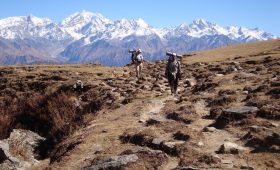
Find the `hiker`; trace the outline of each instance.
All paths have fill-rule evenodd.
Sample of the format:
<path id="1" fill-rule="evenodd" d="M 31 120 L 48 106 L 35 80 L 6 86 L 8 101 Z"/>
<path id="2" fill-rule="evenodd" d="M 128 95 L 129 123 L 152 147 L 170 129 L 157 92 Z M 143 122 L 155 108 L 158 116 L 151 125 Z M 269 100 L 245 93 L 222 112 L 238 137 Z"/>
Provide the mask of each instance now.
<path id="1" fill-rule="evenodd" d="M 143 59 L 142 50 L 140 49 L 136 50 L 129 50 L 130 53 L 132 53 L 131 59 L 133 64 L 135 65 L 136 73 L 136 75 L 138 79 L 142 78 L 141 73 L 142 73 L 143 63 Z"/>
<path id="2" fill-rule="evenodd" d="M 173 94 L 177 94 L 177 88 L 179 79 L 181 79 L 181 67 L 180 63 L 177 59 L 177 57 L 182 57 L 180 56 L 179 56 L 175 53 L 171 53 L 167 52 L 166 55 L 170 56 L 169 57 L 166 67 L 165 74 L 165 76 L 168 80 L 169 84 L 171 88 L 171 93 Z"/>

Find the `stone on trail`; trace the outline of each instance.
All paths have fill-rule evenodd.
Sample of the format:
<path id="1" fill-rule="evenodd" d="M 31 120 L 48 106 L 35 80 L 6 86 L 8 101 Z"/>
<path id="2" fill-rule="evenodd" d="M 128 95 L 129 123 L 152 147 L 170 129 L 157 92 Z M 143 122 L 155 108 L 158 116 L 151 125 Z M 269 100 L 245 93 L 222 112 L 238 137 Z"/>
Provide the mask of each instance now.
<path id="1" fill-rule="evenodd" d="M 242 165 L 241 164 L 240 169 L 250 170 L 254 170 L 255 168 L 251 166 L 247 165 Z"/>
<path id="2" fill-rule="evenodd" d="M 204 143 L 200 141 L 196 144 L 200 147 L 204 146 Z"/>
<path id="3" fill-rule="evenodd" d="M 221 160 L 221 163 L 227 166 L 225 167 L 227 168 L 233 168 L 234 165 L 232 160 Z"/>
<path id="4" fill-rule="evenodd" d="M 224 110 L 224 112 L 234 114 L 245 114 L 254 113 L 258 111 L 258 108 L 257 107 L 245 106 L 241 106 L 243 107 L 231 108 Z"/>
<path id="5" fill-rule="evenodd" d="M 133 163 L 137 161 L 139 159 L 137 155 L 135 154 L 131 154 L 127 155 L 113 156 L 108 159 L 104 160 L 97 161 L 94 165 L 91 165 L 87 167 L 81 168 L 84 170 L 91 170 L 108 169 L 121 169 L 121 167 L 127 165 L 129 163 Z"/>
<path id="6" fill-rule="evenodd" d="M 215 128 L 220 129 L 224 128 L 229 124 L 235 125 L 232 123 L 238 123 L 242 121 L 243 120 L 252 118 L 257 111 L 259 110 L 257 107 L 241 106 L 240 107 L 225 109 L 219 117 L 218 117 L 213 125 Z"/>
<path id="7" fill-rule="evenodd" d="M 162 146 L 164 151 L 166 152 L 173 155 L 176 155 L 178 151 L 177 147 L 178 149 L 178 145 L 179 146 L 185 143 L 184 141 L 170 141 L 166 142 L 163 142 Z"/>
<path id="8" fill-rule="evenodd" d="M 190 166 L 184 166 L 182 167 L 176 167 L 175 170 L 200 170 L 200 168 L 198 168 Z"/>
<path id="9" fill-rule="evenodd" d="M 158 146 L 159 146 L 167 139 L 163 138 L 155 138 L 152 140 L 152 144 Z"/>
<path id="10" fill-rule="evenodd" d="M 222 144 L 220 148 L 217 152 L 223 154 L 238 154 L 248 150 L 247 148 L 243 147 L 231 142 L 224 142 L 226 143 Z"/>
<path id="11" fill-rule="evenodd" d="M 205 132 L 215 132 L 216 130 L 216 128 L 214 127 L 206 127 L 202 130 Z"/>
<path id="12" fill-rule="evenodd" d="M 154 150 L 147 147 L 144 147 L 138 146 L 136 147 L 132 149 L 131 148 L 131 152 L 135 154 L 140 153 L 146 153 L 152 155 L 165 155 L 164 152 L 163 152 L 160 150 Z"/>

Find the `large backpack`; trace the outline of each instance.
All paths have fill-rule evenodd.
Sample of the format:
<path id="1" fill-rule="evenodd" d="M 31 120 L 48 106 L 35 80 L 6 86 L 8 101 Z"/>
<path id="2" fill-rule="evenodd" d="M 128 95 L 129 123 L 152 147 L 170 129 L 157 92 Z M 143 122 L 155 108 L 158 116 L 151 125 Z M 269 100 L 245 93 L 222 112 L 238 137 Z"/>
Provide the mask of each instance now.
<path id="1" fill-rule="evenodd" d="M 173 76 L 176 80 L 177 72 L 178 74 L 179 62 L 176 60 L 172 62 L 169 62 L 168 68 L 168 72 L 172 75 L 173 75 Z"/>
<path id="2" fill-rule="evenodd" d="M 139 55 L 134 54 L 134 60 L 138 62 L 142 62 L 143 61 L 143 57 L 142 54 L 137 54 Z"/>

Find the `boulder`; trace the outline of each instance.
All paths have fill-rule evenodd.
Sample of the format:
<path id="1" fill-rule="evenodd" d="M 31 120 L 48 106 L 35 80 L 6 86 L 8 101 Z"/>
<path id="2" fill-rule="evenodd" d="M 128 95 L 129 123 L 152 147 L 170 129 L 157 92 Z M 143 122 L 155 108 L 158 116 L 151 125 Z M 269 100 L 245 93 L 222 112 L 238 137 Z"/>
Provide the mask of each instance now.
<path id="1" fill-rule="evenodd" d="M 9 138 L 4 140 L 0 141 L 0 152 L 1 162 L 7 160 L 11 161 L 6 166 L 10 167 L 14 167 L 17 169 L 24 168 L 22 169 L 27 168 L 32 165 L 37 163 L 39 155 L 35 154 L 38 153 L 36 149 L 37 149 L 40 143 L 41 142 L 45 140 L 46 139 L 33 132 L 28 130 L 16 129 L 14 129 L 11 133 Z M 0 168 L 1 170 L 1 165 Z"/>
<path id="2" fill-rule="evenodd" d="M 215 132 L 217 129 L 214 127 L 206 127 L 202 130 L 205 132 Z"/>
<path id="3" fill-rule="evenodd" d="M 134 163 L 135 162 L 139 159 L 137 155 L 135 154 L 130 154 L 128 155 L 113 156 L 108 159 L 98 161 L 92 165 L 82 168 L 83 170 L 87 170 L 110 169 L 122 169 L 120 168 L 130 163 Z"/>
<path id="4" fill-rule="evenodd" d="M 162 147 L 165 152 L 172 155 L 177 155 L 179 151 L 178 148 L 178 146 L 182 145 L 186 142 L 184 141 L 165 141 L 167 142 L 163 142 Z"/>
<path id="5" fill-rule="evenodd" d="M 258 110 L 258 108 L 257 107 L 241 106 L 239 107 L 238 107 L 226 109 L 223 112 L 216 120 L 214 124 L 211 124 L 215 127 L 219 129 L 225 128 L 228 124 L 234 125 L 237 124 L 243 124 L 241 123 L 245 120 L 252 120 L 255 115 L 255 114 Z"/>
<path id="6" fill-rule="evenodd" d="M 249 149 L 246 149 L 248 148 L 243 147 L 231 142 L 225 142 L 225 143 L 221 145 L 221 146 L 217 152 L 223 154 L 238 154 L 243 152 Z"/>
<path id="7" fill-rule="evenodd" d="M 240 106 L 242 107 L 231 108 L 224 110 L 225 113 L 234 114 L 244 114 L 242 115 L 246 114 L 255 113 L 259 110 L 258 109 L 257 107 L 245 106 Z"/>
<path id="8" fill-rule="evenodd" d="M 254 170 L 255 168 L 251 166 L 247 165 L 242 165 L 241 164 L 240 169 L 250 170 Z"/>
<path id="9" fill-rule="evenodd" d="M 155 138 L 152 140 L 152 144 L 155 146 L 161 146 L 161 144 L 167 139 L 163 138 Z"/>

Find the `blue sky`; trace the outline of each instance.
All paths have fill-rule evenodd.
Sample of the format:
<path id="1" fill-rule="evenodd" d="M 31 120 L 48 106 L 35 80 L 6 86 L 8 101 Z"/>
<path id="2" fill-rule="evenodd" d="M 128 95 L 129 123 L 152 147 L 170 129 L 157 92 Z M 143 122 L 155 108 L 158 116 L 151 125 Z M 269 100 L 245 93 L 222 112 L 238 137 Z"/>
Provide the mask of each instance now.
<path id="1" fill-rule="evenodd" d="M 223 26 L 242 26 L 252 28 L 259 27 L 259 28 L 275 35 L 280 36 L 280 0 L 1 0 L 0 11 L 0 19 L 11 16 L 20 16 L 32 14 L 38 17 L 47 17 L 57 23 L 69 15 L 73 13 L 85 10 L 93 12 L 98 12 L 111 20 L 115 20 L 123 18 L 134 19 L 142 18 L 149 24 L 155 27 L 169 27 L 176 26 L 183 23 L 190 24 L 194 19 L 203 18 L 207 20 Z"/>

